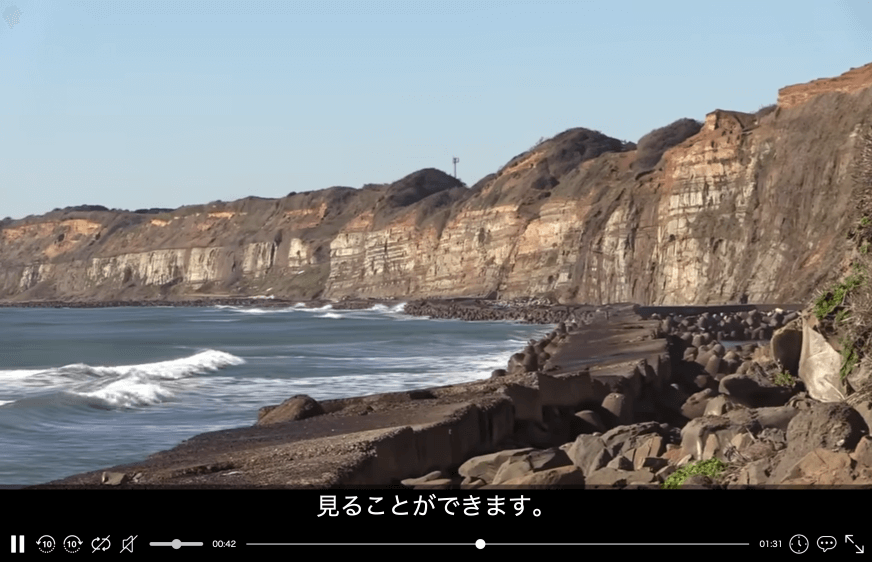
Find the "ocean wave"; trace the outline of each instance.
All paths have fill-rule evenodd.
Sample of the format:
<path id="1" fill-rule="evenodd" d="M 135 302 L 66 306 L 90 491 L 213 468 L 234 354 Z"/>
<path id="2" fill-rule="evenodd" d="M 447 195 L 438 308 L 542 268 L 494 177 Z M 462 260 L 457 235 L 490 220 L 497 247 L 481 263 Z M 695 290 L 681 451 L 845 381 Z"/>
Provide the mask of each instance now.
<path id="1" fill-rule="evenodd" d="M 68 365 L 55 370 L 61 374 L 84 374 L 100 376 L 125 376 L 133 374 L 140 374 L 160 379 L 173 380 L 220 369 L 227 366 L 244 364 L 245 360 L 225 352 L 210 349 L 200 352 L 189 357 L 166 361 L 136 365 L 107 367 L 103 366 L 91 366 L 83 364 Z"/>
<path id="2" fill-rule="evenodd" d="M 35 375 L 48 371 L 47 369 L 29 370 L 20 369 L 18 370 L 0 370 L 0 379 L 7 381 L 26 379 Z"/>
<path id="3" fill-rule="evenodd" d="M 327 313 L 322 315 L 318 315 L 317 317 L 322 318 L 326 318 L 339 319 L 343 318 L 343 315 L 336 313 Z"/>
<path id="4" fill-rule="evenodd" d="M 245 363 L 244 359 L 225 352 L 209 349 L 181 359 L 142 364 L 122 366 L 93 366 L 80 363 L 53 369 L 22 371 L 0 371 L 0 377 L 8 380 L 11 373 L 20 381 L 20 387 L 50 387 L 72 396 L 84 397 L 90 401 L 96 400 L 106 408 L 133 407 L 155 404 L 171 398 L 180 388 L 178 382 L 193 376 L 219 370 L 225 367 Z M 26 377 L 21 373 L 29 373 Z"/>

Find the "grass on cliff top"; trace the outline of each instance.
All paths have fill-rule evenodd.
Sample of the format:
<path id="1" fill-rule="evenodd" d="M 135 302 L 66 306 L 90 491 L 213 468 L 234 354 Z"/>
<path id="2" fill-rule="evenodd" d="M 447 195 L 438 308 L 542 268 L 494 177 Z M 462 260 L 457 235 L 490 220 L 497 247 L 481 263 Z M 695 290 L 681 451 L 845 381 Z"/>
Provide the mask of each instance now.
<path id="1" fill-rule="evenodd" d="M 724 462 L 716 458 L 713 458 L 706 461 L 699 462 L 686 465 L 670 475 L 662 485 L 662 489 L 678 489 L 689 477 L 697 475 L 703 475 L 715 480 L 723 473 L 727 466 Z"/>

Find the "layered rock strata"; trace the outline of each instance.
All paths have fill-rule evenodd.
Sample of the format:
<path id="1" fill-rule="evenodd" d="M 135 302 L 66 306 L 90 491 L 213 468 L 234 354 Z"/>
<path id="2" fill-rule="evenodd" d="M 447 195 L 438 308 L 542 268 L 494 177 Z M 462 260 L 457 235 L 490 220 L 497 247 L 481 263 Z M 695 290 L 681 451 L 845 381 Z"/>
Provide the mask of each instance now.
<path id="1" fill-rule="evenodd" d="M 422 170 L 390 184 L 296 193 L 280 199 L 249 198 L 233 202 L 134 213 L 85 207 L 0 223 L 0 299 L 13 301 L 56 300 L 70 301 L 139 300 L 271 295 L 280 298 L 393 298 L 549 296 L 560 303 L 600 303 L 695 304 L 753 302 L 793 302 L 805 300 L 827 275 L 838 276 L 844 265 L 845 235 L 854 220 L 855 169 L 872 122 L 871 64 L 835 79 L 787 88 L 780 93 L 778 109 L 764 115 L 717 110 L 707 115 L 699 132 L 667 150 L 652 170 L 638 170 L 635 147 L 587 129 L 570 129 L 516 157 L 471 188 L 435 169 Z"/>

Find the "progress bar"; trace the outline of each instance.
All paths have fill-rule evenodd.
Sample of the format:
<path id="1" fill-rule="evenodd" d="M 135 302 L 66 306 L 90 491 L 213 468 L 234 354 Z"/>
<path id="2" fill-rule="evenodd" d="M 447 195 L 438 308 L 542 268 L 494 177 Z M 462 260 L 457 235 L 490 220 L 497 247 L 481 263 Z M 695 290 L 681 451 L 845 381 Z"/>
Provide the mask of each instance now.
<path id="1" fill-rule="evenodd" d="M 486 546 L 750 546 L 750 543 L 487 543 L 480 540 L 473 543 L 246 543 L 246 546 L 475 546 L 479 548 Z"/>

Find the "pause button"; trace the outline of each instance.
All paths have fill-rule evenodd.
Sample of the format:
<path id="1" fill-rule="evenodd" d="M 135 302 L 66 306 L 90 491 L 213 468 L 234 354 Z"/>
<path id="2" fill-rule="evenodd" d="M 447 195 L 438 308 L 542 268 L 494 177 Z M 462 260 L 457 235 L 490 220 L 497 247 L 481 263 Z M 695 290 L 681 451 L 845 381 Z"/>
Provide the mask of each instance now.
<path id="1" fill-rule="evenodd" d="M 11 553 L 15 554 L 16 553 L 24 553 L 24 535 L 15 536 L 17 535 L 11 535 Z"/>

